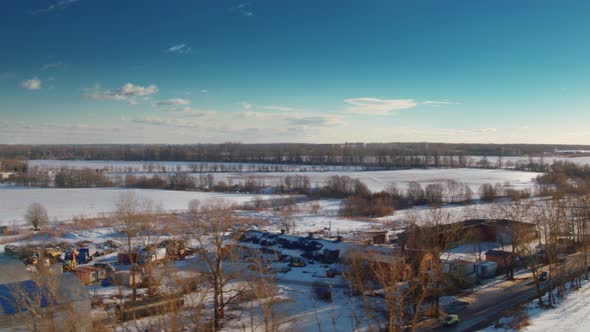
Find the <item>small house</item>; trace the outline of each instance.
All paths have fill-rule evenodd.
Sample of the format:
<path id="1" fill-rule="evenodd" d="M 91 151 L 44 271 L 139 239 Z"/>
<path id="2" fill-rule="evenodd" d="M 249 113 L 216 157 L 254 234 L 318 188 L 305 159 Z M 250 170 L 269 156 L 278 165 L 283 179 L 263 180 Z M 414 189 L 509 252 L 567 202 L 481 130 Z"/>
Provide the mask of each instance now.
<path id="1" fill-rule="evenodd" d="M 97 281 L 97 273 L 98 269 L 94 267 L 79 267 L 69 272 L 75 275 L 86 285 L 88 285 L 93 283 Z"/>

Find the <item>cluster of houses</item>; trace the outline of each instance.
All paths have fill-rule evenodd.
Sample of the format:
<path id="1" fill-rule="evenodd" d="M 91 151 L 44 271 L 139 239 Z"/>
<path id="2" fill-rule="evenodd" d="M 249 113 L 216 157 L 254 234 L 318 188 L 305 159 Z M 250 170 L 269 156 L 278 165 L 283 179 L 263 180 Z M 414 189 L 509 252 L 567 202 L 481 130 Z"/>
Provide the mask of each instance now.
<path id="1" fill-rule="evenodd" d="M 395 268 L 400 274 L 396 277 L 402 282 L 411 280 L 419 273 L 432 268 L 436 264 L 440 264 L 442 274 L 458 288 L 470 287 L 483 279 L 494 277 L 520 260 L 511 252 L 496 249 L 487 251 L 476 262 L 458 258 L 443 260 L 424 248 L 417 247 L 411 238 L 433 230 L 423 227 L 408 229 L 398 234 L 387 230 L 368 230 L 359 235 L 357 239 L 344 241 L 341 237 L 327 239 L 316 237 L 312 234 L 300 236 L 254 230 L 244 232 L 232 248 L 242 261 L 254 263 L 256 259 L 273 272 L 288 273 L 293 269 L 315 264 L 325 269 L 325 275 L 311 277 L 333 278 L 347 269 L 353 256 L 359 259 L 364 266 L 382 266 Z M 179 260 L 196 253 L 181 241 L 166 240 L 153 247 L 126 252 L 112 241 L 96 245 L 86 242 L 74 245 L 66 243 L 48 246 L 36 245 L 6 245 L 0 268 L 0 298 L 11 288 L 10 284 L 32 279 L 30 270 L 49 270 L 59 280 L 67 280 L 69 287 L 75 287 L 82 295 L 71 300 L 83 303 L 82 308 L 89 311 L 88 292 L 83 285 L 95 284 L 131 286 L 129 266 L 138 265 L 137 272 L 141 280 L 141 265 L 166 260 Z M 486 220 L 480 219 L 439 226 L 434 235 L 442 242 L 445 250 L 468 243 L 495 242 L 507 246 L 515 240 L 515 232 L 518 232 L 518 239 L 523 241 L 534 240 L 537 236 L 534 225 L 506 220 Z M 114 264 L 93 261 L 94 257 L 111 254 Z M 3 303 L 4 315 L 18 313 L 18 310 L 6 311 L 9 306 Z M 0 311 L 0 332 L 3 325 Z"/>

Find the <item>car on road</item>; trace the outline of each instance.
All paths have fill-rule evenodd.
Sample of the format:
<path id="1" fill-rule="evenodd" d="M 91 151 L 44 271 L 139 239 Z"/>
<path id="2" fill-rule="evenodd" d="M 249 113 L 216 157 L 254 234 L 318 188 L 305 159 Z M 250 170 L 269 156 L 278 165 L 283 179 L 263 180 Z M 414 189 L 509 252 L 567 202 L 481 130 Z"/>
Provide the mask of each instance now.
<path id="1" fill-rule="evenodd" d="M 459 315 L 452 314 L 450 315 L 448 315 L 444 318 L 443 323 L 444 326 L 452 326 L 458 324 L 460 320 L 458 316 Z"/>
<path id="2" fill-rule="evenodd" d="M 543 272 L 539 275 L 539 281 L 544 281 L 546 280 L 548 276 L 548 272 L 545 271 Z"/>

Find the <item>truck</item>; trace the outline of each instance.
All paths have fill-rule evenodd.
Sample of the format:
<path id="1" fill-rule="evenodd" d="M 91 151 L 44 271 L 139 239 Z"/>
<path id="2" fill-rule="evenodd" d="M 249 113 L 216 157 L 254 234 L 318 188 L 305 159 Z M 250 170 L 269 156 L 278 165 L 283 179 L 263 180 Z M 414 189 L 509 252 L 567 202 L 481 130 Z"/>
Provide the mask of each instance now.
<path id="1" fill-rule="evenodd" d="M 78 249 L 77 262 L 80 264 L 84 264 L 90 262 L 96 254 L 97 252 L 96 247 L 93 245 L 87 245 L 89 246 L 82 247 Z"/>

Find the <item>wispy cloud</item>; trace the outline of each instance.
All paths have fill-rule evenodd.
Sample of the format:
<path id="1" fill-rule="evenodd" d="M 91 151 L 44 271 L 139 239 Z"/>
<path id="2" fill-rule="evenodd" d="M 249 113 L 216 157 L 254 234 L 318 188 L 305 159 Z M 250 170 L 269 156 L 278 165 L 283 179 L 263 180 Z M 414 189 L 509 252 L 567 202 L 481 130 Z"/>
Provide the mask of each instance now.
<path id="1" fill-rule="evenodd" d="M 258 112 L 248 110 L 240 113 L 241 117 L 267 121 L 270 120 L 275 120 L 284 121 L 288 126 L 307 127 L 331 127 L 343 125 L 345 123 L 340 116 L 328 114 L 321 115 L 293 112 L 284 113 L 268 112 Z"/>
<path id="2" fill-rule="evenodd" d="M 21 87 L 28 90 L 40 90 L 42 87 L 42 82 L 39 78 L 35 77 L 32 78 L 27 80 L 22 81 L 21 83 Z"/>
<path id="3" fill-rule="evenodd" d="M 207 93 L 210 92 L 206 89 L 201 89 L 200 92 L 203 93 Z"/>
<path id="4" fill-rule="evenodd" d="M 186 44 L 185 43 L 181 43 L 183 44 L 174 45 L 170 47 L 166 50 L 168 53 L 185 54 L 186 54 L 190 53 L 192 49 Z"/>
<path id="5" fill-rule="evenodd" d="M 420 104 L 428 105 L 432 105 L 436 106 L 443 105 L 457 105 L 461 103 L 446 100 L 438 101 L 437 101 L 428 100 L 423 102 Z"/>
<path id="6" fill-rule="evenodd" d="M 299 115 L 292 117 L 287 117 L 286 119 L 288 124 L 295 126 L 308 127 L 332 127 L 344 125 L 344 121 L 340 117 L 333 115 Z"/>
<path id="7" fill-rule="evenodd" d="M 230 8 L 230 11 L 239 13 L 240 14 L 243 16 L 247 17 L 251 17 L 254 16 L 254 12 L 251 9 L 251 4 L 249 3 L 242 3 Z"/>
<path id="8" fill-rule="evenodd" d="M 198 109 L 193 108 L 189 107 L 179 107 L 181 108 L 177 108 L 169 109 L 168 112 L 171 113 L 176 113 L 185 115 L 190 116 L 194 116 L 198 117 L 214 115 L 218 112 L 214 110 Z"/>
<path id="9" fill-rule="evenodd" d="M 197 120 L 181 119 L 169 118 L 165 118 L 153 116 L 146 116 L 148 117 L 138 118 L 132 119 L 132 122 L 143 124 L 153 125 L 158 126 L 183 127 L 194 128 L 201 127 L 202 123 Z"/>
<path id="10" fill-rule="evenodd" d="M 83 96 L 90 99 L 99 100 L 106 100 L 125 101 L 131 104 L 137 104 L 137 97 L 147 97 L 154 94 L 158 91 L 158 87 L 154 84 L 146 86 L 135 85 L 131 83 L 125 83 L 121 88 L 108 90 L 101 90 L 98 88 L 91 89 Z"/>
<path id="11" fill-rule="evenodd" d="M 33 11 L 32 14 L 40 14 L 50 12 L 56 10 L 62 10 L 77 2 L 81 1 L 79 0 L 58 0 L 60 1 L 55 1 L 52 3 L 47 7 Z"/>
<path id="12" fill-rule="evenodd" d="M 447 105 L 457 105 L 460 103 L 446 100 L 434 100 L 418 101 L 414 99 L 390 99 L 368 98 L 353 98 L 344 100 L 344 102 L 350 105 L 345 111 L 350 113 L 374 115 L 392 115 L 397 111 L 414 108 L 420 105 L 440 106 Z"/>
<path id="13" fill-rule="evenodd" d="M 160 107 L 177 106 L 182 106 L 189 105 L 190 101 L 186 99 L 180 98 L 172 98 L 165 100 L 157 101 L 155 104 L 156 107 Z"/>
<path id="14" fill-rule="evenodd" d="M 63 67 L 66 65 L 61 61 L 56 61 L 58 62 L 47 63 L 42 65 L 41 69 L 45 71 L 46 70 L 54 69 Z"/>
<path id="15" fill-rule="evenodd" d="M 347 112 L 359 114 L 382 115 L 389 115 L 396 111 L 413 108 L 419 104 L 413 99 L 389 99 L 367 98 L 350 98 L 343 101 L 351 106 L 346 109 Z"/>
<path id="16" fill-rule="evenodd" d="M 285 106 L 277 105 L 268 105 L 263 107 L 263 109 L 267 110 L 276 111 L 293 111 L 294 109 L 295 108 Z"/>

